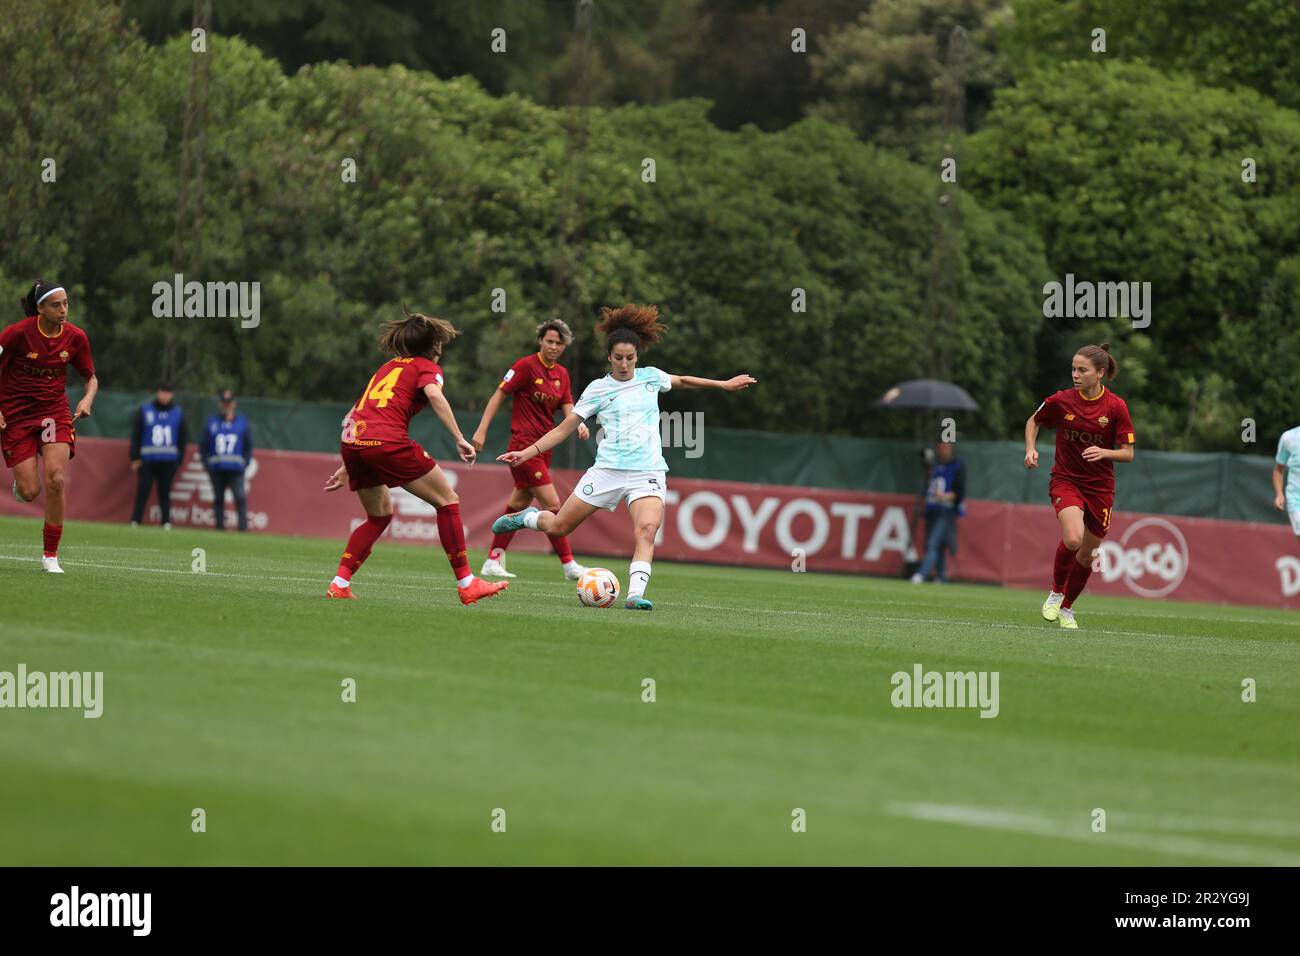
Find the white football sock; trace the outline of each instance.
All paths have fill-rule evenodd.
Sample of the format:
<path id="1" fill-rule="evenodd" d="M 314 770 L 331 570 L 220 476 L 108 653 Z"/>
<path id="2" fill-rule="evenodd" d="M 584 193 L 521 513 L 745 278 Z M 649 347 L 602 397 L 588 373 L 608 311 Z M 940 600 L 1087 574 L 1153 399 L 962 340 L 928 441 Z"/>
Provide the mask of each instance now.
<path id="1" fill-rule="evenodd" d="M 336 575 L 333 579 L 333 584 L 337 587 L 343 589 L 350 587 L 350 580 Z"/>
<path id="2" fill-rule="evenodd" d="M 538 525 L 538 519 L 542 512 L 536 511 L 528 514 L 524 517 L 523 522 L 526 527 L 532 530 L 539 530 Z"/>
<path id="3" fill-rule="evenodd" d="M 474 580 L 474 576 L 472 574 L 462 578 L 457 579 L 457 586 L 460 588 L 468 587 Z"/>
<path id="4" fill-rule="evenodd" d="M 647 588 L 651 573 L 651 563 L 644 561 L 632 561 L 629 568 L 629 587 L 627 597 L 629 599 L 643 596 Z"/>

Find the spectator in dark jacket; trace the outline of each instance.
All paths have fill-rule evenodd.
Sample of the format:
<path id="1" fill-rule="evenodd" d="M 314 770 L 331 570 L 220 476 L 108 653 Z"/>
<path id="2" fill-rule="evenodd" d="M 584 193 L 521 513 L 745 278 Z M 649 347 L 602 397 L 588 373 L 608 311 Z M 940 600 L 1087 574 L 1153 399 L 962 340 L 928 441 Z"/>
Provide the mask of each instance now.
<path id="1" fill-rule="evenodd" d="M 132 527 L 139 527 L 151 489 L 156 483 L 161 526 L 170 530 L 170 490 L 175 475 L 183 460 L 188 438 L 187 424 L 182 409 L 174 403 L 174 389 L 170 383 L 159 384 L 154 398 L 138 409 L 133 422 L 130 447 L 131 468 L 138 475 L 136 496 L 131 518 Z"/>
<path id="2" fill-rule="evenodd" d="M 218 396 L 219 413 L 208 420 L 203 437 L 203 458 L 213 487 L 216 530 L 224 530 L 225 524 L 224 506 L 226 489 L 229 488 L 236 503 L 239 531 L 247 531 L 247 506 L 245 484 L 245 472 L 252 458 L 253 446 L 251 428 L 245 416 L 237 413 L 234 392 L 226 388 Z"/>
<path id="3" fill-rule="evenodd" d="M 926 500 L 926 553 L 921 565 L 911 579 L 913 583 L 921 583 L 935 573 L 937 582 L 947 583 L 947 554 L 955 555 L 957 551 L 957 519 L 964 514 L 965 482 L 965 464 L 955 456 L 952 443 L 939 441 L 935 446 L 935 463 L 931 465 Z"/>

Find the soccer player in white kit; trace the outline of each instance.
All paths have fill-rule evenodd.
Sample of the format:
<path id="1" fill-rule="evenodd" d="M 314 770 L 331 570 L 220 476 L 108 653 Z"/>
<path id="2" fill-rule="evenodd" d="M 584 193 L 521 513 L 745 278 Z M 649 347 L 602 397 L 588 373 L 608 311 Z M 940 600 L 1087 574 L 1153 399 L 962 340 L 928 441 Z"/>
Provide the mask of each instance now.
<path id="1" fill-rule="evenodd" d="M 501 534 L 526 528 L 552 535 L 568 535 L 599 509 L 612 511 L 625 500 L 632 519 L 635 541 L 625 608 L 652 611 L 653 605 L 645 596 L 650 576 L 655 538 L 663 519 L 667 466 L 661 450 L 658 393 L 675 388 L 737 391 L 757 382 L 745 373 L 724 381 L 676 375 L 651 367 L 638 368 L 640 354 L 661 339 L 664 329 L 658 322 L 657 306 L 626 305 L 618 309 L 602 308 L 597 332 L 605 335 L 610 373 L 588 385 L 566 419 L 529 447 L 499 455 L 497 460 L 514 466 L 560 445 L 587 417 L 595 416 L 604 434 L 594 463 L 556 514 L 532 507 L 500 517 L 493 523 L 492 532 Z"/>
<path id="2" fill-rule="evenodd" d="M 1300 538 L 1300 425 L 1283 433 L 1279 440 L 1272 477 L 1273 486 L 1275 493 L 1275 508 L 1284 511 L 1288 514 L 1293 532 Z"/>

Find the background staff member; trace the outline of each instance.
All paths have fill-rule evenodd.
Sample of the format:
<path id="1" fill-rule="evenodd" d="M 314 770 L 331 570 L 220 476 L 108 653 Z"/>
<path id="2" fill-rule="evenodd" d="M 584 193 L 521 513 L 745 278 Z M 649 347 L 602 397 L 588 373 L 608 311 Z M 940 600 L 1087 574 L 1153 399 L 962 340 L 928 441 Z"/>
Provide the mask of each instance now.
<path id="1" fill-rule="evenodd" d="M 224 508 L 226 490 L 229 489 L 236 503 L 239 531 L 247 531 L 247 507 L 245 485 L 245 472 L 252 458 L 253 448 L 251 427 L 244 415 L 237 414 L 235 396 L 232 390 L 227 389 L 218 394 L 219 413 L 209 418 L 204 432 L 203 457 L 213 487 L 216 529 L 224 530 L 225 517 Z"/>
<path id="2" fill-rule="evenodd" d="M 935 573 L 937 581 L 947 583 L 947 554 L 957 555 L 957 518 L 964 514 L 965 480 L 965 464 L 954 456 L 952 443 L 942 441 L 935 444 L 936 462 L 931 466 L 927 488 L 926 509 L 927 546 L 924 560 L 912 578 L 912 583 L 920 583 L 928 579 L 931 573 Z"/>
<path id="3" fill-rule="evenodd" d="M 143 404 L 136 413 L 132 429 L 130 450 L 131 468 L 138 474 L 137 492 L 131 519 L 132 527 L 139 526 L 152 485 L 156 483 L 162 528 L 170 529 L 170 489 L 177 470 L 183 460 L 188 440 L 187 424 L 182 409 L 174 404 L 174 387 L 165 383 L 158 386 L 154 399 Z"/>

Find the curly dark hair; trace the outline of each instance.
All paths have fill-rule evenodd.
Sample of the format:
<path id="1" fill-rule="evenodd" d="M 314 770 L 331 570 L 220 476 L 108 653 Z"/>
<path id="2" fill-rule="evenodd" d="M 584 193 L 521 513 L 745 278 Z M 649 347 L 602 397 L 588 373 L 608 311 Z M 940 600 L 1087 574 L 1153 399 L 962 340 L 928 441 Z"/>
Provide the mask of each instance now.
<path id="1" fill-rule="evenodd" d="M 641 306 L 629 303 L 619 308 L 602 307 L 596 332 L 606 335 L 607 355 L 611 354 L 614 346 L 620 343 L 632 344 L 640 353 L 661 340 L 667 328 L 659 322 L 657 305 Z"/>

